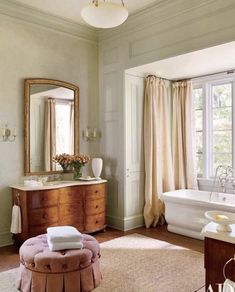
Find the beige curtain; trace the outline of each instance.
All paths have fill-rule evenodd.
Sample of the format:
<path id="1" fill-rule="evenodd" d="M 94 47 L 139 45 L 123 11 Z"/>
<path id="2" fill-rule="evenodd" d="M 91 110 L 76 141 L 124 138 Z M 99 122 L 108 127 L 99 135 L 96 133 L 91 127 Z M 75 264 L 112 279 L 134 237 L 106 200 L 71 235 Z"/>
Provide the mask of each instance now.
<path id="1" fill-rule="evenodd" d="M 145 203 L 144 212 L 145 224 L 147 228 L 151 226 L 156 226 L 164 211 L 163 203 L 161 200 L 161 193 L 174 189 L 173 171 L 172 164 L 171 137 L 171 116 L 170 93 L 170 86 L 169 82 L 160 79 L 154 76 L 150 76 L 146 78 L 144 109 L 144 144 L 145 166 Z"/>
<path id="2" fill-rule="evenodd" d="M 195 122 L 192 95 L 192 86 L 191 81 L 183 81 L 179 82 L 173 82 L 172 85 L 172 139 L 173 161 L 174 176 L 175 186 L 176 189 L 193 189 L 197 188 L 197 179 L 195 161 Z"/>
<path id="3" fill-rule="evenodd" d="M 51 98 L 48 98 L 45 102 L 45 114 L 44 135 L 44 161 L 45 171 L 52 171 L 56 170 L 56 165 L 52 160 L 56 153 L 56 137 L 55 108 L 55 100 Z"/>
<path id="4" fill-rule="evenodd" d="M 70 150 L 70 154 L 74 154 L 74 102 L 71 102 L 70 105 L 70 141 L 69 139 L 70 143 L 70 147 L 69 145 Z"/>

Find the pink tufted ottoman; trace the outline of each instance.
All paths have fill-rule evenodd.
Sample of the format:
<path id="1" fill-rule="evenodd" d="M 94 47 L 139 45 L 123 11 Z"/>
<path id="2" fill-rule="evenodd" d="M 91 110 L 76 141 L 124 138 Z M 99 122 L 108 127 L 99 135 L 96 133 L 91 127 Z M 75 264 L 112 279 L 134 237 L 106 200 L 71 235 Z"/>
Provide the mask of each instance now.
<path id="1" fill-rule="evenodd" d="M 20 249 L 20 275 L 18 285 L 18 289 L 24 292 L 79 292 L 91 291 L 99 285 L 101 281 L 101 275 L 99 263 L 100 251 L 98 242 L 95 238 L 89 235 L 83 235 L 84 240 L 83 241 L 84 248 L 81 250 L 76 249 L 72 250 L 67 250 L 55 252 L 50 251 L 48 247 L 46 235 L 45 234 L 26 240 Z"/>

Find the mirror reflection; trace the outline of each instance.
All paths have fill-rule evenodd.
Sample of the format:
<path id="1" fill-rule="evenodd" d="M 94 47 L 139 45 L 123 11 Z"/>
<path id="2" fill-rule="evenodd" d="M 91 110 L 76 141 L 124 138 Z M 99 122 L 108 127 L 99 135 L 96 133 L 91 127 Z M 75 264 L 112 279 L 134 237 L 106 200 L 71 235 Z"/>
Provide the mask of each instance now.
<path id="1" fill-rule="evenodd" d="M 25 79 L 25 115 L 24 119 L 25 131 L 25 152 L 24 161 L 25 175 L 52 173 L 62 171 L 62 168 L 52 160 L 57 155 L 65 153 L 73 155 L 79 153 L 79 119 L 78 115 L 79 111 L 79 99 L 78 95 L 79 91 L 78 87 L 72 84 L 61 81 L 49 79 Z"/>
<path id="2" fill-rule="evenodd" d="M 53 161 L 53 157 L 58 154 L 66 153 L 70 154 L 74 154 L 74 91 L 63 87 L 51 85 L 37 84 L 30 85 L 30 168 L 31 172 L 52 171 L 61 170 L 60 166 Z"/>

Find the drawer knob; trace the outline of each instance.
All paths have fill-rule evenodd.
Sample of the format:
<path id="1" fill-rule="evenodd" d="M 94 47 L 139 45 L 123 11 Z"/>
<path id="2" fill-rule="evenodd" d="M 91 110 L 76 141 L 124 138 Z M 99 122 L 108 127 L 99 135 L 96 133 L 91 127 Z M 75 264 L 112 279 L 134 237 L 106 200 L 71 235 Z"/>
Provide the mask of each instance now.
<path id="1" fill-rule="evenodd" d="M 98 206 L 97 204 L 95 208 L 96 208 L 97 210 Z"/>
<path id="2" fill-rule="evenodd" d="M 95 193 L 98 193 L 98 190 L 96 190 Z"/>
<path id="3" fill-rule="evenodd" d="M 97 219 L 95 223 L 97 224 L 99 221 Z"/>
<path id="4" fill-rule="evenodd" d="M 45 212 L 42 217 L 43 219 L 47 219 L 48 217 L 48 216 Z"/>

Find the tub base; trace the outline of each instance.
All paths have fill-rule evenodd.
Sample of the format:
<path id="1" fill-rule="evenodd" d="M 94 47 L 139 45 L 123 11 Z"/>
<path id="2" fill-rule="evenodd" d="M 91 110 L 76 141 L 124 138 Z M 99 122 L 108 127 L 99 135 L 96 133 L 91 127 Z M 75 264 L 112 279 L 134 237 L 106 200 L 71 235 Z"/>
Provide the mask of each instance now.
<path id="1" fill-rule="evenodd" d="M 174 233 L 190 237 L 201 240 L 204 240 L 204 236 L 199 232 L 190 230 L 176 226 L 172 225 L 168 225 L 167 228 L 168 231 Z"/>

